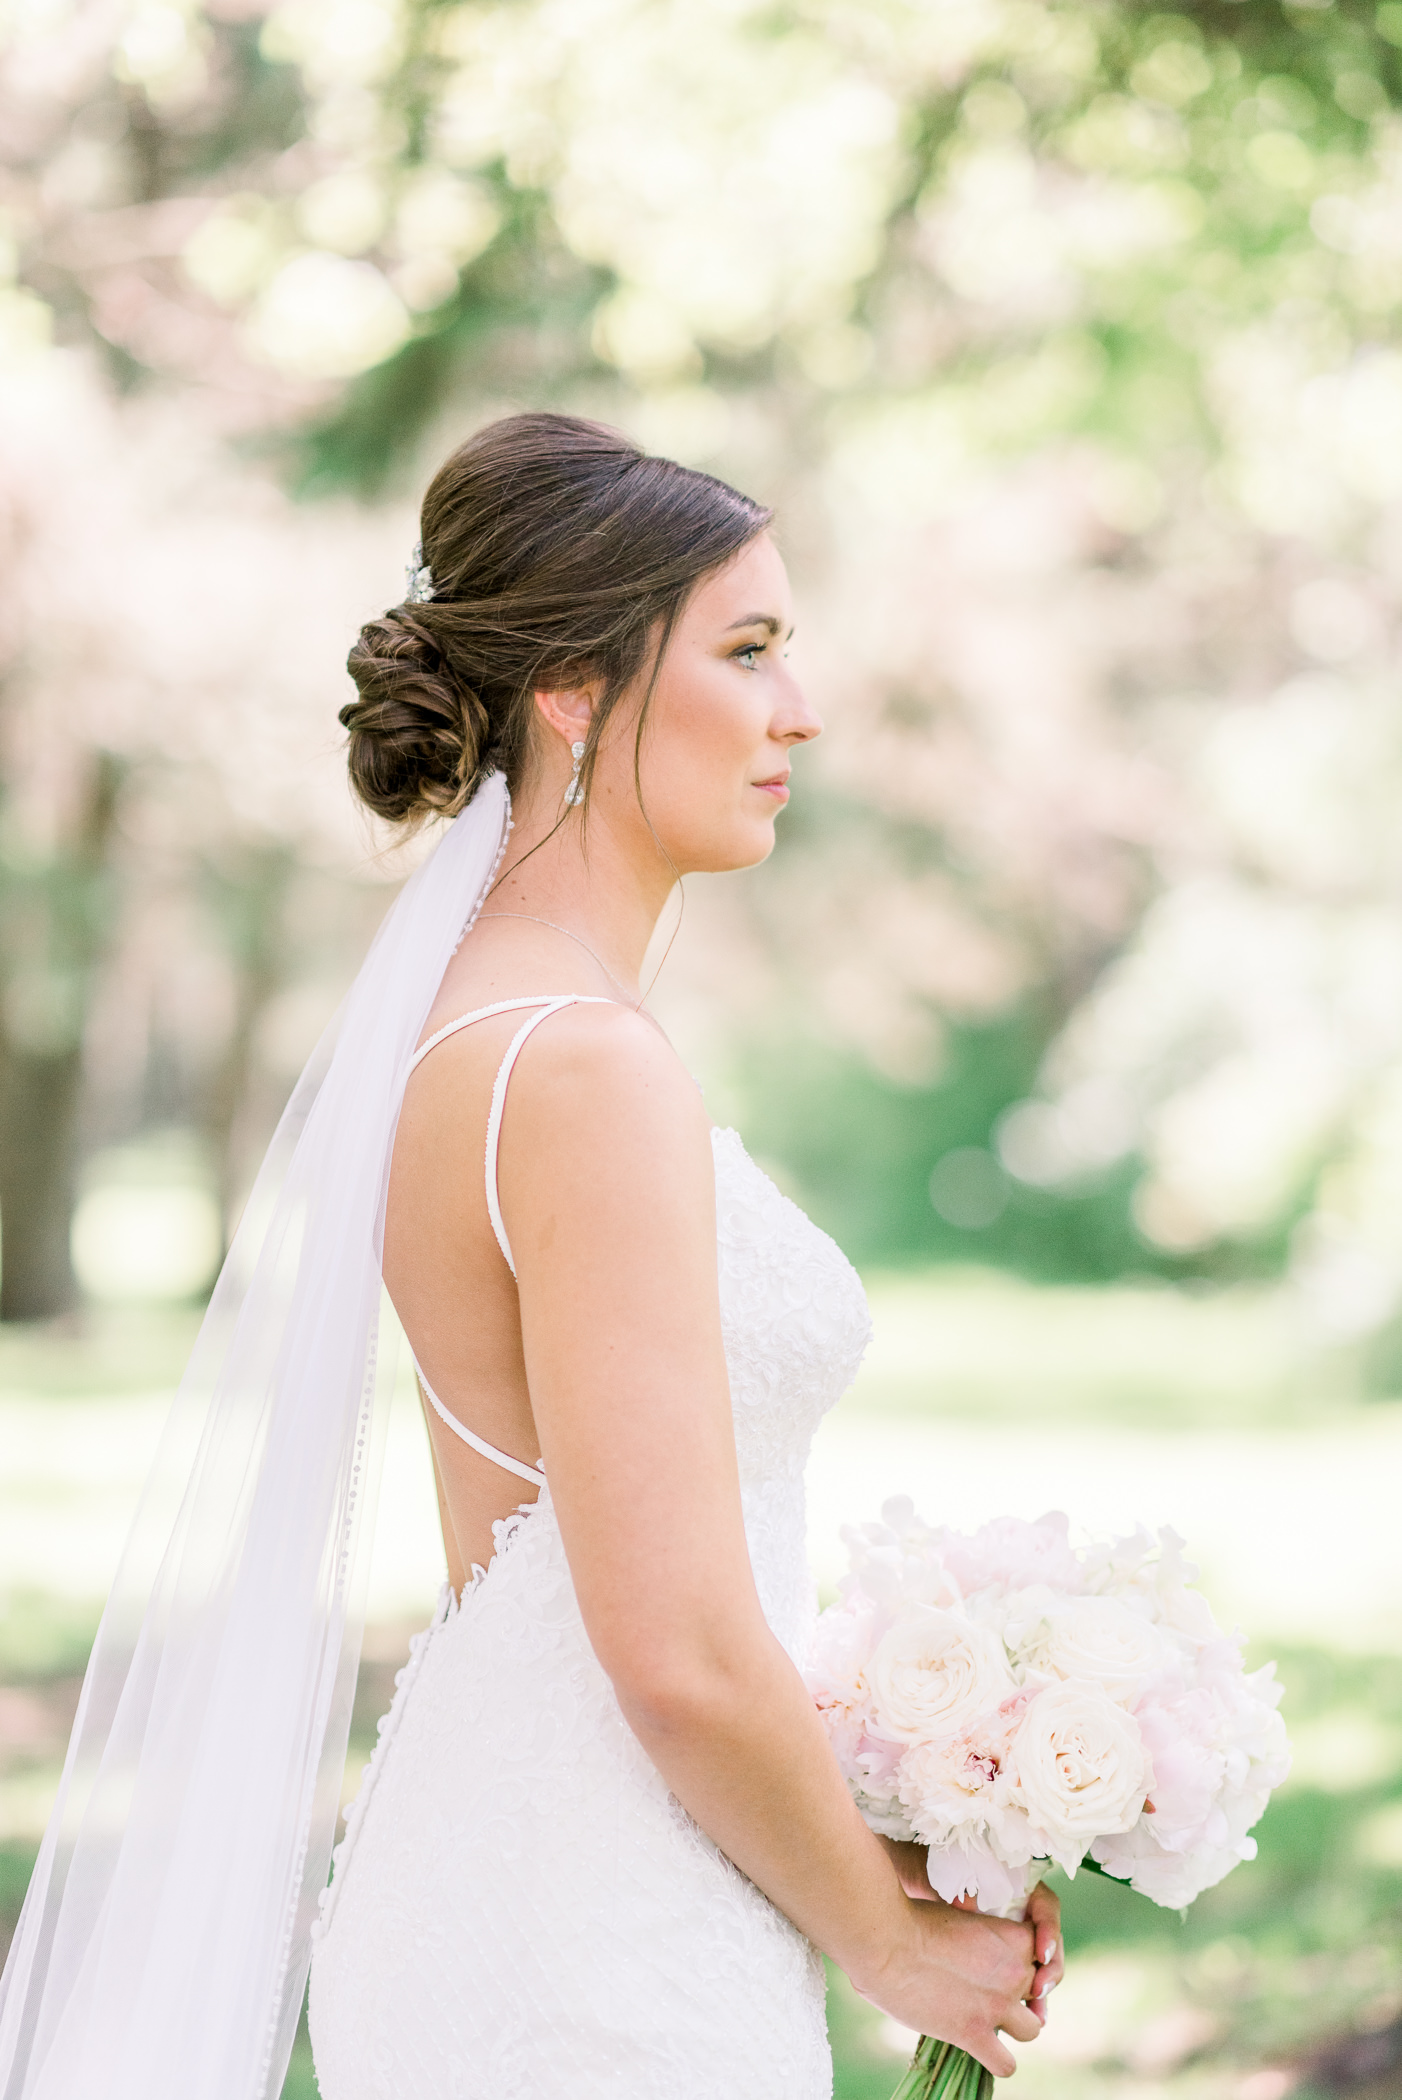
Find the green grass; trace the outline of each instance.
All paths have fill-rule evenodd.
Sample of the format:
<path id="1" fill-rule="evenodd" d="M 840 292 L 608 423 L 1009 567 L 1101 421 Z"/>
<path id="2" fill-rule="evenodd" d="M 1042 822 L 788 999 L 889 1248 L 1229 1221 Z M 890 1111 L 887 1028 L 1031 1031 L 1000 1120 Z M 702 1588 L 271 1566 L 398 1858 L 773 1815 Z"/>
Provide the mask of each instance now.
<path id="1" fill-rule="evenodd" d="M 1054 2040 L 1024 2052 L 1016 2100 L 1233 2100 L 1254 2066 L 1282 2064 L 1296 2080 L 1291 2100 L 1394 2100 L 1402 2075 L 1370 2085 L 1308 2066 L 1329 2037 L 1366 2036 L 1402 2016 L 1402 1655 L 1351 1656 L 1274 1644 L 1300 1762 L 1259 1828 L 1260 1855 L 1178 1919 L 1104 1879 L 1062 1884 L 1071 1972 L 1053 2007 Z M 1096 1290 L 949 1271 L 873 1279 L 879 1340 L 854 1403 L 878 1416 L 1015 1423 L 1152 1423 L 1158 1430 L 1357 1423 L 1370 1404 L 1347 1358 L 1303 1360 L 1288 1307 L 1268 1291 L 1248 1289 L 1194 1297 L 1151 1284 Z M 34 1808 L 55 1785 L 77 1681 L 96 1623 L 96 1607 L 32 1592 L 10 1595 L 0 1619 L 0 1678 L 49 1718 L 39 1737 L 0 1751 L 0 1933 L 14 1924 L 35 1852 Z M 194 1324 L 184 1313 L 102 1319 L 70 1332 L 0 1334 L 0 1394 L 61 1399 L 154 1392 L 175 1382 Z M 838 2100 L 890 2100 L 904 2064 L 888 2026 L 837 1977 L 828 1997 Z M 364 1663 L 352 1741 L 353 1755 L 366 1754 L 406 1642 L 379 1628 Z M 288 2074 L 284 2100 L 312 2100 L 315 2086 L 304 2032 Z"/>
<path id="2" fill-rule="evenodd" d="M 1113 1999 L 1104 2052 L 1079 2066 L 1039 2062 L 1035 2049 L 1026 2052 L 1018 2090 L 1021 2100 L 1111 2100 L 1171 2093 L 1179 2100 L 1216 2100 L 1218 2073 L 1265 2062 L 1300 2062 L 1321 2042 L 1402 2012 L 1402 1770 L 1391 1746 L 1402 1743 L 1402 1657 L 1344 1658 L 1306 1648 L 1279 1656 L 1290 1723 L 1306 1752 L 1302 1775 L 1283 1789 L 1258 1828 L 1260 1857 L 1205 1895 L 1182 1921 L 1102 1878 L 1059 1878 L 1071 1968 L 1063 2010 L 1072 2019 L 1079 1978 Z M 876 2013 L 835 1976 L 828 2004 L 837 2069 L 836 2100 L 888 2100 L 903 2066 Z M 68 1699 L 85 1632 L 77 1617 L 32 1601 L 32 1615 L 11 1613 L 3 1635 L 7 1676 L 33 1696 Z M 1125 2068 L 1141 2026 L 1177 2009 L 1198 2015 L 1212 2042 L 1163 2078 L 1141 2080 Z M 0 1927 L 13 1927 L 35 1853 L 33 1837 L 0 1841 Z M 380 1652 L 367 1664 L 356 1737 L 370 1740 L 373 1713 L 386 1702 L 394 1661 Z M 304 2033 L 289 2071 L 283 2100 L 312 2100 L 315 2087 Z M 5 1760 L 7 1777 L 37 1777 L 13 1750 Z M 55 1783 L 58 1765 L 50 1760 L 43 1776 Z"/>
<path id="3" fill-rule="evenodd" d="M 1243 1285 L 1212 1292 L 1187 1292 L 1150 1279 L 1105 1287 L 1033 1283 L 991 1270 L 945 1268 L 910 1274 L 878 1272 L 865 1277 L 876 1331 L 851 1404 L 890 1414 L 1011 1424 L 1094 1424 L 1174 1430 L 1302 1427 L 1356 1418 L 1371 1406 L 1361 1365 L 1351 1350 L 1309 1346 L 1302 1338 L 1297 1314 L 1286 1295 L 1273 1287 Z"/>
<path id="4" fill-rule="evenodd" d="M 13 1685 L 42 1684 L 84 1671 L 97 1627 L 98 1615 L 92 1607 L 32 1589 L 8 1593 L 0 1619 L 0 1683 Z"/>
<path id="5" fill-rule="evenodd" d="M 283 2084 L 281 2100 L 319 2100 L 318 2092 L 304 2012 L 286 2077 Z"/>
<path id="6" fill-rule="evenodd" d="M 66 1320 L 42 1325 L 0 1325 L 0 1395 L 62 1398 L 138 1394 L 176 1388 L 185 1367 L 203 1315 L 198 1307 L 88 1308 Z"/>

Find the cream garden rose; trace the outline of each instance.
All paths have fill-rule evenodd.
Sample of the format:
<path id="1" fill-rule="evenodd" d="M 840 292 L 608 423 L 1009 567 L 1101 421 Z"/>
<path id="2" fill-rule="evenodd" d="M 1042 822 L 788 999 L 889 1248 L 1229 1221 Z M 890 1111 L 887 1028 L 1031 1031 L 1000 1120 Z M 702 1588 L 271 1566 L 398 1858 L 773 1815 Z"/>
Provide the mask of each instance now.
<path id="1" fill-rule="evenodd" d="M 1016 1688 L 1002 1642 L 995 1633 L 953 1610 L 923 1604 L 908 1611 L 883 1636 L 872 1655 L 867 1674 L 875 1722 L 881 1731 L 897 1740 L 913 1743 L 958 1733 L 1002 1703 Z"/>
<path id="2" fill-rule="evenodd" d="M 1085 1596 L 1058 1602 L 1043 1619 L 1022 1650 L 1026 1663 L 1062 1679 L 1088 1680 L 1099 1684 L 1110 1698 L 1130 1706 L 1142 1696 L 1146 1684 L 1174 1662 L 1174 1650 L 1161 1630 L 1134 1609 L 1111 1597 Z"/>
<path id="3" fill-rule="evenodd" d="M 1099 1687 L 1077 1681 L 1048 1686 L 1030 1701 L 1011 1749 L 1010 1765 L 1017 1794 L 1032 1824 L 1045 1836 L 1050 1856 L 1073 1873 L 1096 1837 L 1127 1831 L 1139 1820 L 1154 1779 L 1151 1759 L 1135 1718 Z"/>

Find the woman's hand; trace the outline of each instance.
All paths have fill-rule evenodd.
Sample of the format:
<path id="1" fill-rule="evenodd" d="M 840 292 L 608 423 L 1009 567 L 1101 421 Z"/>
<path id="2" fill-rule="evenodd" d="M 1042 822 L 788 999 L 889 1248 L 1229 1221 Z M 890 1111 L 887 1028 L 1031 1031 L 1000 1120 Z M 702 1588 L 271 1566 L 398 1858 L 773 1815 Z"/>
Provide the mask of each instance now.
<path id="1" fill-rule="evenodd" d="M 1028 2003 L 1037 1987 L 1038 1971 L 1033 1955 L 1038 1928 L 1031 1923 L 1001 1920 L 937 1900 L 908 1902 L 910 1932 L 896 1954 L 875 1975 L 851 1978 L 860 1993 L 906 2027 L 958 2045 L 998 2077 L 1012 2076 L 1016 2061 L 1000 2037 L 1003 2032 L 1024 2043 L 1036 2039 L 1044 2020 Z"/>
<path id="2" fill-rule="evenodd" d="M 1034 1929 L 1034 1960 L 1038 1968 L 1029 2007 L 1045 2022 L 1047 1996 L 1063 1978 L 1064 1965 L 1058 1897 L 1042 1882 L 1030 1894 L 1024 1916 Z M 881 1838 L 882 1846 L 892 1863 L 905 1895 L 915 1900 L 939 1902 L 928 1878 L 928 1848 L 921 1844 Z M 961 1908 L 972 1908 L 967 1901 Z"/>
<path id="3" fill-rule="evenodd" d="M 928 1846 L 912 1841 L 899 1841 L 881 1836 L 880 1842 L 896 1871 L 898 1879 L 905 1894 L 915 1900 L 940 1901 L 930 1883 L 927 1870 Z"/>
<path id="4" fill-rule="evenodd" d="M 1037 1965 L 1037 1978 L 1030 2007 L 1044 2023 L 1047 2011 L 1046 1999 L 1064 1975 L 1064 1952 L 1061 1931 L 1059 1898 L 1042 1882 L 1031 1893 L 1025 1915 L 1034 1932 L 1034 1959 Z"/>

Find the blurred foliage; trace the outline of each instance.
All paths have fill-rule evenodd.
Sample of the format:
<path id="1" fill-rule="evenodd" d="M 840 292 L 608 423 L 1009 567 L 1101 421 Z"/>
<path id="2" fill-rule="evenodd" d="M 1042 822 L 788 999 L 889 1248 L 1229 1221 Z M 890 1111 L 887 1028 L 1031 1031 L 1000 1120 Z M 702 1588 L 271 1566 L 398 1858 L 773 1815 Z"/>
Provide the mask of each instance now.
<path id="1" fill-rule="evenodd" d="M 487 415 L 541 402 L 603 415 L 774 500 L 801 597 L 803 670 L 829 720 L 771 864 L 740 890 L 701 884 L 659 1010 L 853 1250 L 880 1260 L 975 1253 L 1055 1276 L 1143 1268 L 1224 1278 L 1285 1266 L 1321 1334 L 1383 1333 L 1402 1298 L 1402 1000 L 1395 627 L 1402 582 L 1402 20 L 1391 1 L 1212 0 L 1165 10 L 1119 0 L 575 0 L 128 0 L 100 14 L 61 0 L 13 0 L 3 21 L 0 324 L 14 400 L 0 480 L 15 579 L 0 635 L 0 752 L 11 837 L 67 853 L 94 748 L 125 768 L 113 848 L 122 905 L 83 1022 L 146 1002 L 114 1071 L 52 1128 L 51 1185 L 77 1148 L 191 1120 L 224 1157 L 227 1206 L 377 900 L 349 901 L 346 874 L 382 880 L 334 787 L 335 667 L 354 622 L 383 601 L 413 529 L 402 505 L 438 451 Z M 181 909 L 211 860 L 253 889 L 280 868 L 266 956 L 252 955 L 228 911 Z M 316 972 L 276 929 L 301 912 L 337 962 Z"/>
<path id="2" fill-rule="evenodd" d="M 1089 1191 L 1070 1196 L 1037 1189 L 1006 1174 L 992 1149 L 999 1115 L 1032 1087 L 1048 1039 L 1037 1014 L 1020 1009 L 982 1024 L 950 1028 L 938 1085 L 903 1085 L 874 1070 L 854 1050 L 821 1034 L 790 1032 L 744 1043 L 734 1081 L 741 1120 L 777 1177 L 860 1266 L 975 1259 L 1050 1280 L 1102 1280 L 1122 1276 L 1138 1245 L 1129 1213 L 1134 1174 L 1119 1163 Z M 1145 1271 L 1165 1272 L 1186 1266 L 1145 1247 L 1136 1260 Z M 931 1199 L 931 1183 L 938 1167 L 942 1178 L 936 1185 L 943 1211 Z"/>
<path id="3" fill-rule="evenodd" d="M 2 1160 L 32 1138 L 26 1174 L 67 1201 L 78 1155 L 193 1126 L 216 1159 L 227 1212 L 402 866 L 346 809 L 334 725 L 349 634 L 398 591 L 414 491 L 446 446 L 493 413 L 538 404 L 600 415 L 775 502 L 802 609 L 801 668 L 828 720 L 768 867 L 742 885 L 696 885 L 656 1003 L 717 1102 L 855 1256 L 881 1264 L 979 1259 L 1069 1281 L 1143 1271 L 1223 1280 L 1285 1270 L 1301 1316 L 1286 1354 L 1355 1349 L 1364 1383 L 1396 1391 L 1402 1296 L 1402 926 L 1396 628 L 1402 581 L 1402 0 L 1181 0 L 471 0 L 7 0 L 0 33 L 0 1037 L 62 1012 L 45 1113 L 7 1067 L 0 1117 L 7 1292 L 19 1243 L 43 1310 L 70 1292 L 60 1216 L 24 1241 Z M 1320 2036 L 1388 2037 L 1401 2007 L 1397 1667 L 1308 1652 L 1285 1660 L 1292 1726 L 1312 1752 L 1261 1828 L 1261 1859 L 1178 1922 L 1100 1881 L 1065 1892 L 1076 1971 L 1054 2013 L 1069 2045 L 1024 2065 L 1029 2100 L 1395 2092 L 1318 2053 Z M 1189 1402 L 1087 1356 L 1050 1291 L 1022 1319 L 1058 1407 L 1253 1421 L 1294 1404 L 1281 1339 L 1228 1293 Z M 51 1791 L 89 1628 L 39 1599 L 6 1618 L 10 1786 Z M 160 1338 L 108 1320 L 48 1356 L 12 1335 L 2 1371 L 26 1391 L 81 1391 L 97 1356 L 120 1358 L 130 1390 L 169 1379 Z M 889 2092 L 899 2058 L 868 2009 L 834 1992 L 840 2100 Z M 1017 1420 L 988 1365 L 998 1306 L 945 1376 L 946 1399 Z M 33 1851 L 0 1843 L 0 1905 L 14 1913 Z M 111 821 L 92 832 L 93 781 L 112 782 Z M 1149 1294 L 1117 1316 L 1158 1333 Z M 287 2094 L 312 2092 L 304 2050 Z M 1249 2084 L 1264 2056 L 1285 2082 Z"/>

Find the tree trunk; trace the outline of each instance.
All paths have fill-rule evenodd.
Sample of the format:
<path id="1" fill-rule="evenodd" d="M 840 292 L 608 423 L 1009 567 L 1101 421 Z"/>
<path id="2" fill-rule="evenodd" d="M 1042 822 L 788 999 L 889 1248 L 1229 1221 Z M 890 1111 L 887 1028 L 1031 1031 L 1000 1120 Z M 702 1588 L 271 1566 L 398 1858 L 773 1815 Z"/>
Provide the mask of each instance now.
<path id="1" fill-rule="evenodd" d="M 74 1045 L 53 1055 L 20 1050 L 6 1042 L 0 1052 L 0 1219 L 3 1223 L 3 1261 L 0 1265 L 0 1321 L 28 1321 L 53 1317 L 70 1309 L 77 1297 L 68 1244 L 76 1174 L 76 1128 L 81 1086 L 81 1048 Z"/>
<path id="2" fill-rule="evenodd" d="M 232 960 L 237 982 L 234 1023 L 207 1092 L 201 1126 L 217 1168 L 225 1253 L 235 1220 L 234 1207 L 242 1188 L 237 1125 L 247 1100 L 254 1061 L 254 1046 L 260 1020 L 285 979 L 284 915 L 296 861 L 289 848 L 278 846 L 253 854 L 236 870 L 206 868 L 206 894 Z"/>
<path id="3" fill-rule="evenodd" d="M 108 859 L 122 769 L 110 754 L 97 753 L 77 836 L 45 862 L 26 864 L 21 854 L 6 871 L 0 899 L 4 1001 L 0 1035 L 0 1322 L 51 1319 L 71 1309 L 78 1295 L 68 1245 L 75 1188 L 82 1081 L 82 1048 L 92 975 L 106 945 L 108 930 Z"/>

